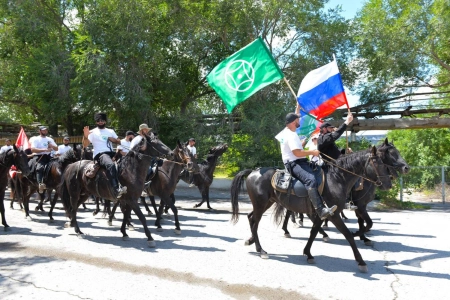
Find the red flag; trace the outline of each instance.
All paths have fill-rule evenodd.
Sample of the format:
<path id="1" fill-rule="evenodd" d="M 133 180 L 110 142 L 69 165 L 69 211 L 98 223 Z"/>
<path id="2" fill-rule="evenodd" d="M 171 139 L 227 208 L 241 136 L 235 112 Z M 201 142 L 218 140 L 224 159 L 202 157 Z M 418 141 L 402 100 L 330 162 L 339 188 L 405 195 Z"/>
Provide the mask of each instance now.
<path id="1" fill-rule="evenodd" d="M 18 147 L 22 147 L 23 150 L 32 148 L 28 140 L 27 136 L 24 131 L 23 127 L 21 127 L 21 129 L 19 133 L 18 137 L 16 141 L 16 146 Z"/>

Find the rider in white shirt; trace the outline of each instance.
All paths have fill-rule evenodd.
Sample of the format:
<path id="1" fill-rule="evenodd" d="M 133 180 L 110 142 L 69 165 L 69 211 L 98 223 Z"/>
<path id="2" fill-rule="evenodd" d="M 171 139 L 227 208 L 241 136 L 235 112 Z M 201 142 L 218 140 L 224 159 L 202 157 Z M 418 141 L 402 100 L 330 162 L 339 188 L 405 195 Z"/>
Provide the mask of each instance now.
<path id="1" fill-rule="evenodd" d="M 63 154 L 69 150 L 72 149 L 69 145 L 70 139 L 68 136 L 65 136 L 63 140 L 63 144 L 58 146 L 57 156 L 59 156 Z"/>
<path id="2" fill-rule="evenodd" d="M 194 158 L 197 159 L 197 153 L 195 145 L 196 142 L 194 138 L 190 138 L 186 147 L 187 147 Z M 192 187 L 196 185 L 193 182 L 194 178 L 193 177 L 193 173 L 191 170 L 189 173 L 189 187 Z"/>
<path id="3" fill-rule="evenodd" d="M 114 130 L 106 128 L 107 116 L 105 113 L 97 113 L 94 117 L 97 126 L 94 130 L 89 130 L 89 126 L 85 126 L 83 132 L 84 132 L 83 147 L 87 147 L 92 142 L 93 148 L 94 161 L 106 168 L 112 186 L 116 193 L 116 198 L 119 198 L 128 191 L 126 186 L 120 187 L 116 168 L 112 159 L 115 154 L 111 142 L 120 144 L 120 140 Z"/>
<path id="4" fill-rule="evenodd" d="M 45 167 L 50 161 L 51 158 L 50 153 L 59 149 L 53 139 L 47 136 L 48 134 L 48 130 L 46 126 L 39 126 L 39 132 L 41 134 L 30 139 L 31 149 L 32 153 L 34 153 L 34 158 L 32 158 L 36 160 L 36 178 L 39 185 L 39 193 L 43 193 L 46 188 L 46 186 L 43 180 L 43 174 Z"/>
<path id="5" fill-rule="evenodd" d="M 10 150 L 14 148 L 13 147 L 11 144 L 11 140 L 10 139 L 6 139 L 6 142 L 5 140 L 6 145 L 2 146 L 0 149 L 0 154 L 1 154 Z"/>

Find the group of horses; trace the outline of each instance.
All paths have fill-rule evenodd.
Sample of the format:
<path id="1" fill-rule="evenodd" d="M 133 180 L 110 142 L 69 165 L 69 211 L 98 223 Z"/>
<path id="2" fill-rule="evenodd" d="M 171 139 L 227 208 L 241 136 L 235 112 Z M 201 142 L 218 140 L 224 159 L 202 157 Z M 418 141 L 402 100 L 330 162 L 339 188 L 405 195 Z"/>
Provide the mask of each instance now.
<path id="1" fill-rule="evenodd" d="M 155 134 L 149 133 L 117 163 L 119 182 L 128 188 L 128 192 L 122 196 L 120 200 L 116 200 L 105 169 L 100 168 L 94 177 L 87 176 L 86 169 L 93 164 L 92 160 L 86 159 L 86 154 L 80 146 L 69 150 L 59 157 L 52 159 L 46 169 L 45 174 L 48 197 L 53 189 L 55 194 L 51 201 L 51 207 L 48 217 L 53 221 L 52 212 L 58 197 L 60 197 L 70 221 L 64 226 L 73 227 L 78 236 L 83 237 L 77 221 L 77 210 L 90 196 L 115 201 L 121 208 L 124 215 L 121 231 L 124 239 L 128 238 L 126 231 L 126 226 L 132 210 L 143 225 L 149 246 L 155 248 L 155 243 L 147 226 L 145 218 L 138 205 L 138 200 L 143 190 L 150 164 L 156 159 L 165 158 L 146 191 L 153 197 L 158 195 L 161 199 L 161 208 L 157 214 L 155 225 L 160 229 L 161 211 L 164 206 L 170 207 L 175 214 L 175 233 L 181 234 L 177 211 L 171 197 L 179 180 L 184 179 L 180 174 L 183 169 L 187 172 L 194 172 L 194 183 L 199 189 L 202 196 L 209 201 L 209 187 L 213 181 L 212 177 L 218 158 L 228 148 L 226 144 L 211 148 L 205 161 L 197 164 L 186 146 L 178 141 L 174 151 L 165 145 Z M 0 155 L 0 179 L 2 224 L 7 228 L 3 201 L 7 182 L 7 174 L 12 165 L 16 165 L 20 172 L 12 182 L 11 191 L 23 206 L 26 218 L 31 220 L 29 209 L 29 202 L 31 195 L 38 191 L 38 185 L 35 176 L 30 174 L 33 167 L 33 160 L 29 160 L 24 151 L 15 147 L 13 151 Z M 43 210 L 44 193 L 38 193 L 41 200 L 35 210 Z"/>
<path id="2" fill-rule="evenodd" d="M 51 203 L 49 218 L 53 221 L 52 212 L 57 196 L 61 197 L 66 213 L 70 220 L 65 227 L 73 227 L 78 236 L 83 236 L 77 221 L 77 210 L 91 195 L 105 199 L 116 200 L 114 210 L 119 204 L 124 216 L 121 228 L 123 238 L 127 240 L 126 226 L 132 210 L 143 225 L 149 247 L 155 247 L 155 242 L 147 226 L 145 218 L 138 205 L 138 201 L 144 188 L 150 198 L 156 213 L 155 227 L 161 231 L 161 216 L 165 207 L 173 211 L 175 222 L 175 234 L 181 233 L 177 210 L 175 203 L 174 191 L 179 180 L 189 182 L 188 172 L 194 172 L 193 182 L 199 189 L 203 200 L 194 207 L 200 207 L 205 201 L 210 210 L 209 191 L 218 158 L 228 149 L 226 144 L 211 148 L 204 162 L 197 164 L 186 146 L 179 142 L 173 151 L 153 134 L 149 133 L 118 162 L 119 184 L 128 187 L 128 191 L 118 202 L 114 197 L 114 192 L 110 186 L 106 170 L 100 168 L 95 177 L 86 176 L 85 168 L 94 163 L 90 160 L 81 159 L 83 155 L 80 149 L 70 150 L 50 164 L 47 179 L 47 187 L 56 191 Z M 359 229 L 355 234 L 368 245 L 371 241 L 364 235 L 374 224 L 367 212 L 367 204 L 374 199 L 376 187 L 385 190 L 392 188 L 392 179 L 398 176 L 397 172 L 408 173 L 409 167 L 393 144 L 386 139 L 382 145 L 343 156 L 328 165 L 324 175 L 323 198 L 328 206 L 337 205 L 337 210 L 329 219 L 344 236 L 350 245 L 361 272 L 367 272 L 367 267 L 355 243 L 354 236 L 346 226 L 339 214 L 344 208 L 349 193 L 357 205 L 356 215 L 358 219 Z M 241 171 L 234 177 L 231 187 L 232 221 L 237 222 L 239 217 L 238 195 L 242 190 L 244 181 L 254 210 L 247 215 L 252 236 L 246 241 L 246 245 L 255 244 L 256 250 L 262 258 L 268 258 L 267 252 L 262 248 L 258 235 L 258 225 L 264 213 L 275 204 L 274 219 L 279 224 L 284 216 L 283 230 L 288 237 L 287 225 L 290 213 L 304 213 L 309 215 L 313 223 L 308 241 L 303 251 L 309 263 L 314 263 L 314 258 L 311 253 L 311 246 L 318 232 L 326 235 L 321 226 L 323 222 L 317 215 L 307 197 L 286 194 L 278 191 L 271 185 L 272 177 L 277 170 L 273 168 L 259 168 L 255 170 L 248 169 Z M 13 150 L 0 155 L 0 200 L 3 226 L 8 227 L 4 214 L 4 206 L 3 201 L 9 168 L 14 164 L 21 172 L 20 187 L 16 187 L 16 193 L 21 193 L 26 217 L 30 217 L 28 206 L 30 195 L 37 191 L 37 180 L 26 177 L 31 173 L 26 154 L 14 146 Z M 150 165 L 155 158 L 166 158 L 149 185 L 145 188 L 146 176 Z M 361 176 L 364 181 L 363 191 L 356 191 L 352 189 L 356 182 Z M 154 196 L 160 196 L 161 202 L 157 212 L 154 200 Z M 112 222 L 113 214 L 110 214 L 108 221 Z"/>

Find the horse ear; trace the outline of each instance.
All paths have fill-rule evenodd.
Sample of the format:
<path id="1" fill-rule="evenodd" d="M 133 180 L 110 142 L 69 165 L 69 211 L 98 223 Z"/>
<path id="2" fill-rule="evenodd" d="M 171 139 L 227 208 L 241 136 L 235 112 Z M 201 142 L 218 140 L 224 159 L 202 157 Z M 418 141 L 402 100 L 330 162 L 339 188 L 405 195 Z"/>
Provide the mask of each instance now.
<path id="1" fill-rule="evenodd" d="M 384 143 L 386 145 L 388 145 L 388 138 L 386 136 Z"/>
<path id="2" fill-rule="evenodd" d="M 13 148 L 16 153 L 19 153 L 19 148 L 16 148 L 18 147 L 14 144 L 13 143 Z"/>
<path id="3" fill-rule="evenodd" d="M 373 155 L 376 155 L 377 153 L 377 148 L 374 146 L 373 145 L 371 151 Z"/>
<path id="4" fill-rule="evenodd" d="M 179 148 L 183 148 L 183 146 L 180 141 L 181 140 L 177 140 L 177 145 Z"/>

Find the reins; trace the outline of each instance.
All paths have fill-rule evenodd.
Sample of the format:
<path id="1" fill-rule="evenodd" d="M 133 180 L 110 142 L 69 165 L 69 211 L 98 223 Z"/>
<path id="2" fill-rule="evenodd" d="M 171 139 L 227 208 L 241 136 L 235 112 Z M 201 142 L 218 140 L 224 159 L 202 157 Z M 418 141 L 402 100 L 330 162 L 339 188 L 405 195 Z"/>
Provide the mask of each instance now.
<path id="1" fill-rule="evenodd" d="M 326 162 L 348 173 L 352 174 L 370 182 L 375 184 L 376 186 L 380 186 L 383 184 L 382 183 L 379 179 L 381 177 L 387 177 L 387 175 L 385 176 L 380 176 L 376 168 L 372 159 L 376 157 L 376 155 L 372 155 L 371 153 L 365 165 L 367 166 L 369 159 L 371 163 L 377 176 L 378 180 L 376 181 L 374 181 L 361 175 L 359 175 L 346 169 L 341 167 L 336 164 L 335 164 L 330 161 L 328 161 Z M 336 160 L 325 154 L 321 152 L 319 153 L 322 155 L 323 155 L 331 160 L 336 161 Z M 365 170 L 364 173 L 365 175 Z"/>

